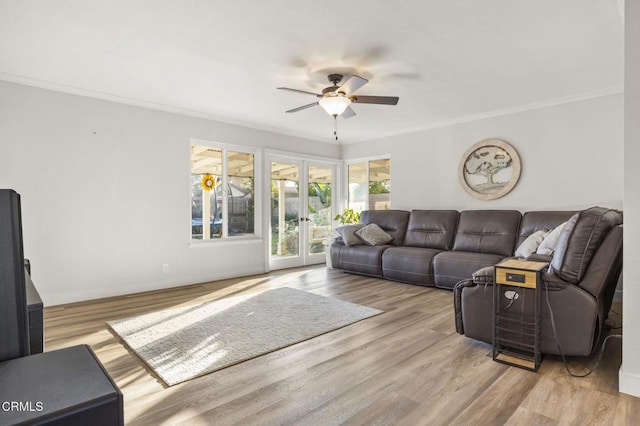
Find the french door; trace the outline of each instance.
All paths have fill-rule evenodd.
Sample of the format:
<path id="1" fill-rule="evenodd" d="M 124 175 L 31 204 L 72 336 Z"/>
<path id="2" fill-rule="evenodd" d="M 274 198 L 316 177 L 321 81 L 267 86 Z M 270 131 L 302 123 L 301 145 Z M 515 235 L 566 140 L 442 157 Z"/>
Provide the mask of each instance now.
<path id="1" fill-rule="evenodd" d="M 326 262 L 326 240 L 332 235 L 332 221 L 336 214 L 335 210 L 336 184 L 335 186 L 336 164 L 272 155 L 269 159 L 270 181 L 270 224 L 269 265 L 270 269 L 279 269 Z"/>

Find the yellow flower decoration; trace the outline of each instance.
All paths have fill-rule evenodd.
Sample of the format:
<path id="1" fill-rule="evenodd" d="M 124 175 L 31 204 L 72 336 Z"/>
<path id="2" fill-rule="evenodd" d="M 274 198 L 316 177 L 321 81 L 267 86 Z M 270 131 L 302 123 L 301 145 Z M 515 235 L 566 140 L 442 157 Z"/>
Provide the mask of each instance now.
<path id="1" fill-rule="evenodd" d="M 206 174 L 202 176 L 201 181 L 201 186 L 203 190 L 208 191 L 212 190 L 215 186 L 216 181 L 215 177 L 210 174 Z"/>

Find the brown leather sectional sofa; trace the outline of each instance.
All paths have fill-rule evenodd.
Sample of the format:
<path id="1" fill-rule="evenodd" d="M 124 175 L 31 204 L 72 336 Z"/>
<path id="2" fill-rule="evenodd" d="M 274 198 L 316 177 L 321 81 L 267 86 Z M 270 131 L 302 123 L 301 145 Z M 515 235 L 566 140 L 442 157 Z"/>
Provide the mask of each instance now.
<path id="1" fill-rule="evenodd" d="M 375 223 L 392 236 L 393 240 L 387 245 L 377 246 L 359 245 L 347 246 L 338 238 L 332 245 L 330 251 L 333 267 L 347 272 L 373 276 L 414 284 L 455 290 L 456 326 L 460 334 L 491 343 L 492 333 L 492 280 L 479 275 L 475 281 L 472 275 L 483 268 L 490 267 L 513 255 L 518 246 L 531 234 L 542 229 L 550 230 L 567 221 L 572 224 L 571 232 L 565 232 L 552 257 L 533 255 L 532 259 L 550 262 L 551 266 L 544 274 L 541 349 L 546 354 L 587 355 L 594 351 L 600 337 L 622 268 L 622 212 L 599 207 L 579 211 L 531 211 L 523 214 L 514 210 L 472 210 L 459 212 L 454 210 L 412 210 L 363 211 L 360 220 L 365 224 Z M 528 289 L 520 298 L 512 302 L 514 311 L 533 312 L 533 298 Z M 546 296 L 553 312 L 557 330 L 553 332 Z"/>

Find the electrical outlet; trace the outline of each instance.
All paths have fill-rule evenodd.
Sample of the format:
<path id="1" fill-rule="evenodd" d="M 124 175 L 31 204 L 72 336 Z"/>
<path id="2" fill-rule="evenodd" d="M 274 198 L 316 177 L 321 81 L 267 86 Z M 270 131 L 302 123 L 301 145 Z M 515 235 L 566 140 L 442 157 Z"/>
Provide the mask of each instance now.
<path id="1" fill-rule="evenodd" d="M 165 274 L 169 273 L 169 264 L 162 264 L 162 273 Z"/>
<path id="2" fill-rule="evenodd" d="M 509 299 L 510 300 L 516 300 L 519 298 L 519 294 L 518 293 L 514 291 L 508 290 L 509 291 L 505 291 L 504 294 L 505 298 Z"/>

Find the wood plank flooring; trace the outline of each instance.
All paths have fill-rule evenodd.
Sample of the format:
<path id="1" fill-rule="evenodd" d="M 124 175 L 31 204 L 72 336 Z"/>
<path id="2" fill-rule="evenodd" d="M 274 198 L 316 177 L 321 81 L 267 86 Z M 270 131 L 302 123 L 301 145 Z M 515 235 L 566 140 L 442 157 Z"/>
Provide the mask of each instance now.
<path id="1" fill-rule="evenodd" d="M 610 338 L 598 369 L 586 379 L 569 377 L 558 357 L 545 357 L 538 374 L 492 362 L 490 345 L 455 334 L 452 292 L 341 273 L 322 266 L 281 271 L 253 277 L 233 279 L 173 289 L 45 308 L 46 351 L 83 343 L 90 344 L 124 394 L 125 422 L 131 425 L 186 424 L 191 425 L 263 424 L 284 425 L 367 424 L 410 425 L 584 425 L 636 425 L 640 418 L 640 399 L 617 393 L 618 371 L 621 360 L 621 340 Z M 385 313 L 318 337 L 169 388 L 165 387 L 107 328 L 106 321 L 173 307 L 195 305 L 233 295 L 254 293 L 287 286 L 380 309 Z M 592 366 L 594 358 L 572 358 L 573 368 L 579 370 L 577 363 Z M 621 325 L 621 316 L 612 315 Z"/>

